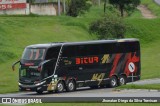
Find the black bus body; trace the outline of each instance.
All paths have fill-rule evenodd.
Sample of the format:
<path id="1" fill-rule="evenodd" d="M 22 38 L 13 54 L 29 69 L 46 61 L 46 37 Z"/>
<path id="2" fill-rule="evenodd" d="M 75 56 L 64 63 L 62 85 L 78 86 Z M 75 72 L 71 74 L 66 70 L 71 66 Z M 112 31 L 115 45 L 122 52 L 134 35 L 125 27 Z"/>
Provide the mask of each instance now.
<path id="1" fill-rule="evenodd" d="M 20 63 L 19 72 L 19 87 L 20 91 L 36 91 L 37 93 L 41 93 L 44 91 L 50 91 L 63 92 L 64 90 L 69 91 L 73 91 L 77 89 L 75 88 L 81 87 L 88 86 L 92 88 L 96 88 L 105 86 L 110 84 L 110 87 L 114 87 L 125 84 L 129 82 L 140 80 L 140 45 L 138 39 L 131 38 L 131 39 L 107 40 L 88 41 L 84 42 L 74 42 L 41 44 L 31 45 L 26 47 L 23 53 L 21 60 L 12 65 L 13 69 L 15 64 Z"/>

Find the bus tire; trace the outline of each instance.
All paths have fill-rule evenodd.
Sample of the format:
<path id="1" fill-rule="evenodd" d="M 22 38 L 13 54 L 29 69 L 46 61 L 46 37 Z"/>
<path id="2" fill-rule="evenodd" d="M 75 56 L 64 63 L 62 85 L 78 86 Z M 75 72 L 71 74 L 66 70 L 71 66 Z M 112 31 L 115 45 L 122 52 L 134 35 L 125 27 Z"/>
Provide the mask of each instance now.
<path id="1" fill-rule="evenodd" d="M 66 87 L 66 90 L 69 92 L 75 91 L 76 88 L 76 84 L 74 80 L 69 80 Z"/>
<path id="2" fill-rule="evenodd" d="M 56 90 L 54 90 L 58 93 L 65 91 L 64 90 L 64 85 L 63 81 L 59 81 L 57 84 Z"/>
<path id="3" fill-rule="evenodd" d="M 113 88 L 117 86 L 117 78 L 114 76 L 113 75 L 110 79 L 110 80 L 109 84 L 111 88 Z"/>
<path id="4" fill-rule="evenodd" d="M 119 78 L 118 84 L 119 86 L 127 84 L 126 83 L 126 77 L 123 75 L 122 74 Z"/>
<path id="5" fill-rule="evenodd" d="M 37 94 L 42 94 L 44 92 L 41 90 L 37 90 L 37 92 L 36 90 Z"/>

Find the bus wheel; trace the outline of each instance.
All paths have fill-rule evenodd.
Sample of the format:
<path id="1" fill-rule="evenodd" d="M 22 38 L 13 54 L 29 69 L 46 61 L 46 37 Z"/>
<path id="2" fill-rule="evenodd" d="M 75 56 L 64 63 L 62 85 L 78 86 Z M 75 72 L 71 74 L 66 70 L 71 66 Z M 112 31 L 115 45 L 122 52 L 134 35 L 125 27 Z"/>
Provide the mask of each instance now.
<path id="1" fill-rule="evenodd" d="M 59 81 L 57 85 L 56 92 L 63 92 L 64 88 L 64 83 L 61 81 Z"/>
<path id="2" fill-rule="evenodd" d="M 38 94 L 42 94 L 44 92 L 42 90 L 38 90 L 36 91 Z"/>
<path id="3" fill-rule="evenodd" d="M 113 88 L 117 86 L 117 78 L 114 76 L 113 75 L 110 79 L 110 87 Z"/>
<path id="4" fill-rule="evenodd" d="M 73 91 L 75 91 L 76 87 L 76 85 L 74 81 L 75 80 L 69 80 L 67 84 L 67 89 L 66 90 L 70 92 Z"/>
<path id="5" fill-rule="evenodd" d="M 126 77 L 123 75 L 122 74 L 119 78 L 119 84 L 118 82 L 119 86 L 127 84 L 126 83 Z"/>

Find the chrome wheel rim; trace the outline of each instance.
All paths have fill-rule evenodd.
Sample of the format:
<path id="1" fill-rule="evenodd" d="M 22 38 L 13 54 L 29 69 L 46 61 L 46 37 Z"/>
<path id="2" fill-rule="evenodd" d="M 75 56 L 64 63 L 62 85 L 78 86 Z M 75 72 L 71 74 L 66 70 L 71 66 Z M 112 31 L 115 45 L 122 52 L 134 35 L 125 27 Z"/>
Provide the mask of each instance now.
<path id="1" fill-rule="evenodd" d="M 74 89 L 74 85 L 71 81 L 68 85 L 69 90 L 73 90 Z"/>
<path id="2" fill-rule="evenodd" d="M 59 92 L 63 91 L 63 85 L 64 84 L 60 83 L 58 85 L 58 91 L 61 91 Z"/>
<path id="3" fill-rule="evenodd" d="M 116 86 L 116 81 L 117 80 L 113 79 L 111 81 L 112 86 Z"/>
<path id="4" fill-rule="evenodd" d="M 125 82 L 124 78 L 120 78 L 120 84 L 123 85 L 125 84 Z"/>

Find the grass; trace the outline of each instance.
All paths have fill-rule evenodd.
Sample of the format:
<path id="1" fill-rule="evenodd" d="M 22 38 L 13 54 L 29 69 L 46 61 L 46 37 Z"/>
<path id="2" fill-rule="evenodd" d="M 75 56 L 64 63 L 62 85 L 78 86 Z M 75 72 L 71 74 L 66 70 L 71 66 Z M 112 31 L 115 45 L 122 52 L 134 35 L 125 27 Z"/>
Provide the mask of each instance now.
<path id="1" fill-rule="evenodd" d="M 129 37 L 135 37 L 140 39 L 141 43 L 144 47 L 145 44 L 147 46 L 149 44 L 159 40 L 160 35 L 158 34 L 160 31 L 158 29 L 160 21 L 159 18 L 155 19 L 149 19 L 151 20 L 140 18 L 127 18 L 126 17 L 125 22 L 130 25 L 126 33 L 126 36 Z"/>
<path id="2" fill-rule="evenodd" d="M 149 89 L 150 90 L 151 89 L 160 90 L 160 84 L 153 84 L 139 85 L 132 84 L 128 84 L 126 85 L 120 86 L 115 89 Z"/>
<path id="3" fill-rule="evenodd" d="M 141 3 L 147 6 L 155 15 L 160 16 L 160 6 L 153 1 L 155 0 L 141 0 Z"/>
<path id="4" fill-rule="evenodd" d="M 142 16 L 141 12 L 137 9 L 135 9 L 135 11 L 129 16 L 126 18 L 142 18 Z"/>
<path id="5" fill-rule="evenodd" d="M 11 71 L 11 67 L 12 63 L 16 60 L 8 60 L 10 61 L 6 62 L 5 63 L 0 65 L 1 66 L 0 73 L 1 73 L 0 76 L 1 76 L 0 81 L 0 93 L 16 92 L 18 92 L 18 81 L 17 83 L 18 79 L 18 71 L 13 72 Z"/>

